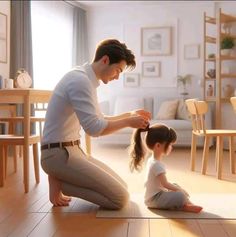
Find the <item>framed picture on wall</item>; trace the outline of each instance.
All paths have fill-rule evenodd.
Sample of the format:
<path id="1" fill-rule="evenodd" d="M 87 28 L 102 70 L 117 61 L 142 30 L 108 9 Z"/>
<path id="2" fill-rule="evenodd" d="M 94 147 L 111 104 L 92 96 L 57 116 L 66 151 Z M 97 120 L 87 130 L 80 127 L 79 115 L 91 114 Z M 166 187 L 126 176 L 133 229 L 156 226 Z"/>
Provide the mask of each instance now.
<path id="1" fill-rule="evenodd" d="M 142 76 L 145 77 L 160 77 L 161 73 L 161 63 L 159 62 L 143 62 L 142 65 Z"/>
<path id="2" fill-rule="evenodd" d="M 7 15 L 4 14 L 0 12 L 0 63 L 7 63 Z"/>
<path id="3" fill-rule="evenodd" d="M 138 87 L 139 85 L 139 74 L 137 73 L 127 73 L 125 74 L 124 75 L 124 87 Z"/>
<path id="4" fill-rule="evenodd" d="M 184 45 L 184 58 L 187 59 L 196 59 L 200 58 L 200 45 L 198 44 L 192 44 L 188 45 Z"/>
<path id="5" fill-rule="evenodd" d="M 172 37 L 171 27 L 144 27 L 146 28 L 141 28 L 141 54 L 144 56 L 149 56 L 153 55 L 157 56 L 162 55 L 171 55 L 172 51 L 172 41 L 171 37 Z"/>

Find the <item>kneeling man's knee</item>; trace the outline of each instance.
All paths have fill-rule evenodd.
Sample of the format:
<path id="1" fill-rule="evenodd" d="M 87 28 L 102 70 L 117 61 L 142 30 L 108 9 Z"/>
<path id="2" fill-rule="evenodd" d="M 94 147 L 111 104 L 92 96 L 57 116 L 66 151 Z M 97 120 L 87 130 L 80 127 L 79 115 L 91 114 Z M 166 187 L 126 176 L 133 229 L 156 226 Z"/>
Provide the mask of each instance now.
<path id="1" fill-rule="evenodd" d="M 120 209 L 122 208 L 128 203 L 129 199 L 129 195 L 128 191 L 121 193 L 115 197 L 114 198 L 112 201 L 113 201 L 114 206 L 115 207 L 111 209 Z"/>

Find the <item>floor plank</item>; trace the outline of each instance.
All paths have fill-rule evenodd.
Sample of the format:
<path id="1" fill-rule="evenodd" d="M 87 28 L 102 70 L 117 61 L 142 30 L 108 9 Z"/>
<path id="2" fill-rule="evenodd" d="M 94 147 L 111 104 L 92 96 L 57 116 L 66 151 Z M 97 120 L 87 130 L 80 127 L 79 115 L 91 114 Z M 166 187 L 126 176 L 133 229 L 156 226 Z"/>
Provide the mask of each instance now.
<path id="1" fill-rule="evenodd" d="M 150 237 L 156 237 L 158 232 L 158 236 L 163 237 L 172 237 L 171 229 L 170 228 L 170 224 L 168 220 L 169 219 L 150 219 Z"/>
<path id="2" fill-rule="evenodd" d="M 126 237 L 127 235 L 128 223 L 126 220 L 118 219 L 119 220 L 113 219 L 97 219 L 93 217 L 82 216 L 74 213 L 66 213 L 65 218 L 62 218 L 60 223 L 57 224 L 59 224 L 59 228 L 58 229 L 54 235 L 54 237 L 77 237 L 80 235 L 84 237 L 90 237 L 94 236 L 99 237 Z"/>
<path id="3" fill-rule="evenodd" d="M 226 233 L 227 233 L 229 237 L 235 237 L 236 235 L 236 220 L 219 220 L 219 222 L 223 228 Z"/>
<path id="4" fill-rule="evenodd" d="M 196 220 L 189 220 L 191 219 L 185 220 L 179 220 L 175 219 L 177 220 L 169 220 L 171 232 L 173 237 L 202 237 L 206 236 L 202 234 L 201 230 Z M 212 236 L 216 237 L 213 235 L 206 235 L 207 236 Z"/>
<path id="5" fill-rule="evenodd" d="M 149 237 L 149 220 L 147 219 L 132 219 L 130 220 L 129 221 L 128 232 L 127 237 Z"/>
<path id="6" fill-rule="evenodd" d="M 229 237 L 226 232 L 224 228 L 222 228 L 222 226 L 218 220 L 198 220 L 199 225 L 204 236 L 224 237 Z"/>
<path id="7" fill-rule="evenodd" d="M 1 237 L 6 237 L 4 236 L 13 237 L 23 237 L 28 236 L 28 235 L 43 218 L 46 214 L 44 213 L 32 213 L 18 212 L 17 214 L 13 214 L 3 221 L 0 225 L 0 229 Z"/>

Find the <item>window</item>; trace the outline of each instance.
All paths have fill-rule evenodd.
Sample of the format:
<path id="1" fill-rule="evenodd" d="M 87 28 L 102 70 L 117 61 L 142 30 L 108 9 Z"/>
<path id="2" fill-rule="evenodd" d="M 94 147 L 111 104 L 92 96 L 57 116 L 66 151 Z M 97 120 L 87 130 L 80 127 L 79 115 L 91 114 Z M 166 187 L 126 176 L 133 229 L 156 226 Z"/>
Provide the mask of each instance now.
<path id="1" fill-rule="evenodd" d="M 67 71 L 71 69 L 72 65 L 73 20 L 73 7 L 70 5 L 62 1 L 31 1 L 32 34 L 33 58 L 34 84 L 34 88 L 41 89 L 53 89 L 57 83 Z"/>

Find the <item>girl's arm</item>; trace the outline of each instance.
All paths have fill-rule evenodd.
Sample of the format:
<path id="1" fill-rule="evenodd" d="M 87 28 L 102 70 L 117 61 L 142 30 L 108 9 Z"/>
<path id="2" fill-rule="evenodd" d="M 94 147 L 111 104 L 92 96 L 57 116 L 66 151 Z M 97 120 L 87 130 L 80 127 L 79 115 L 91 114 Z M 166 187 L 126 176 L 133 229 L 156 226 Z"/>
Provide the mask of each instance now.
<path id="1" fill-rule="evenodd" d="M 183 192 L 186 196 L 190 196 L 189 195 L 185 190 L 180 187 L 169 182 L 168 181 L 165 173 L 163 173 L 159 175 L 159 178 L 161 183 L 163 187 L 169 190 L 175 191 L 179 191 Z"/>

